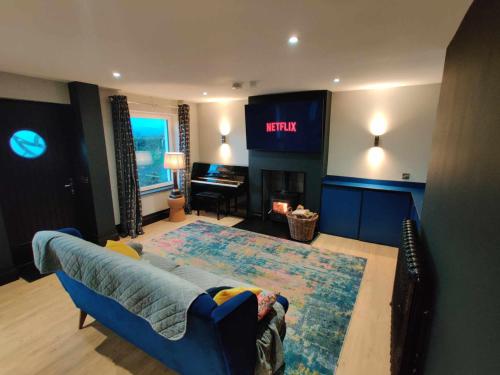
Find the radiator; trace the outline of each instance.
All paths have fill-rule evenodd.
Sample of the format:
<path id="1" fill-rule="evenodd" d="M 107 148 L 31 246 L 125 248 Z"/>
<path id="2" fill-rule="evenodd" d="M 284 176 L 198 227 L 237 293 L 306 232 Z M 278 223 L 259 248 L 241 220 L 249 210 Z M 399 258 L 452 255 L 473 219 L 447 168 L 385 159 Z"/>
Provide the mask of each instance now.
<path id="1" fill-rule="evenodd" d="M 418 237 L 418 233 L 414 220 L 404 220 L 402 226 L 402 238 L 399 250 L 391 306 L 392 310 L 391 325 L 391 375 L 421 374 L 421 367 L 426 331 L 427 321 L 429 313 L 426 291 L 426 277 L 424 273 L 423 257 Z"/>

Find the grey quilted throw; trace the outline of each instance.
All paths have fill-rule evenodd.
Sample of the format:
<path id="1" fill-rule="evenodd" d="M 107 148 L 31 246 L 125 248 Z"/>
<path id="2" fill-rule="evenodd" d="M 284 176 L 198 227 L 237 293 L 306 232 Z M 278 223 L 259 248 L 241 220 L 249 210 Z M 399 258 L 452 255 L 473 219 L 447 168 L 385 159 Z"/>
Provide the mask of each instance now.
<path id="1" fill-rule="evenodd" d="M 180 340 L 186 332 L 187 318 L 187 312 L 192 302 L 200 295 L 204 293 L 203 289 L 173 274 L 145 262 L 135 260 L 112 251 L 108 251 L 99 246 L 70 235 L 52 231 L 42 231 L 35 234 L 33 241 L 33 248 L 35 264 L 41 273 L 48 273 L 62 270 L 69 276 L 94 291 L 118 302 L 129 311 L 145 319 L 157 333 L 171 340 Z"/>
<path id="2" fill-rule="evenodd" d="M 257 358 L 255 371 L 255 375 L 280 375 L 284 374 L 285 366 L 284 357 L 283 342 L 286 330 L 285 315 L 284 309 L 277 301 L 271 310 L 263 320 L 259 322 L 256 342 L 257 350 Z"/>

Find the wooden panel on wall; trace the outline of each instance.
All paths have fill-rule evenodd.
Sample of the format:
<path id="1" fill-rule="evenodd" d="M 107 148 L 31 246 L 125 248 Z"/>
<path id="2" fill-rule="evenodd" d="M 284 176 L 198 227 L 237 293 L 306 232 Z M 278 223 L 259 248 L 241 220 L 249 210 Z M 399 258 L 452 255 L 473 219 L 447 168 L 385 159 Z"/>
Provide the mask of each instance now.
<path id="1" fill-rule="evenodd" d="M 498 289 L 500 282 L 500 45 L 500 1 L 476 0 L 471 6 L 447 51 L 439 108 L 422 218 L 422 229 L 435 277 L 435 304 L 425 371 L 426 374 L 500 374 L 500 301 Z"/>

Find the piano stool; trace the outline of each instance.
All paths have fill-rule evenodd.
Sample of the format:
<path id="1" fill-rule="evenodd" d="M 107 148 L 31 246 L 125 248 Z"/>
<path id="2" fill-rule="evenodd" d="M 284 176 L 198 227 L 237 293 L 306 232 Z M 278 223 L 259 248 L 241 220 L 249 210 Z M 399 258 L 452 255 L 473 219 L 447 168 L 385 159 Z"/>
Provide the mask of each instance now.
<path id="1" fill-rule="evenodd" d="M 218 221 L 220 218 L 220 209 L 221 203 L 225 203 L 225 215 L 228 215 L 230 208 L 230 203 L 229 198 L 226 198 L 222 193 L 213 192 L 205 191 L 207 192 L 202 192 L 194 194 L 193 199 L 194 197 L 192 204 L 193 208 L 197 210 L 197 215 L 199 216 L 200 209 L 207 210 L 207 207 L 214 206 L 214 204 L 216 208 L 217 218 Z"/>

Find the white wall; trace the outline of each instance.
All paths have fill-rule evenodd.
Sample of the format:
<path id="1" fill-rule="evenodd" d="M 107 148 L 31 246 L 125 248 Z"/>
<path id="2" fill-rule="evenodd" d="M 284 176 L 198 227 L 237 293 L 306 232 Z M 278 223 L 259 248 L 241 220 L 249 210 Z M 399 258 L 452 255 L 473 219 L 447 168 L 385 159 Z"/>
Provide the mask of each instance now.
<path id="1" fill-rule="evenodd" d="M 332 100 L 329 159 L 328 163 L 328 175 L 335 175 L 390 180 L 400 180 L 403 172 L 411 173 L 411 181 L 425 182 L 426 178 L 440 89 L 440 84 L 427 85 L 395 88 L 380 90 L 369 90 L 342 92 L 334 92 Z M 380 145 L 383 151 L 383 159 L 377 163 L 370 151 L 375 138 L 370 131 L 371 120 L 377 115 L 385 117 L 387 124 L 387 130 L 380 138 Z"/>
<path id="2" fill-rule="evenodd" d="M 117 225 L 120 221 L 117 180 L 113 126 L 112 121 L 111 106 L 108 97 L 112 95 L 126 95 L 128 99 L 130 111 L 159 112 L 168 114 L 174 116 L 177 120 L 177 109 L 178 101 L 144 96 L 120 92 L 113 89 L 100 88 L 101 109 L 103 118 L 106 147 L 114 211 L 115 221 Z M 146 215 L 163 210 L 168 208 L 168 200 L 169 191 L 163 191 L 142 196 L 142 214 Z M 191 155 L 191 162 L 198 161 L 198 138 L 197 115 L 197 108 L 196 104 L 190 103 L 185 103 L 190 105 Z"/>
<path id="3" fill-rule="evenodd" d="M 369 90 L 342 92 L 334 92 L 332 100 L 328 174 L 355 177 L 392 180 L 400 180 L 403 172 L 411 173 L 411 181 L 425 182 L 440 88 L 440 84 L 405 87 L 380 90 Z M 248 165 L 248 153 L 246 146 L 244 106 L 248 101 L 237 101 L 224 103 L 208 103 L 198 104 L 198 120 L 200 136 L 199 160 L 203 162 L 209 162 L 240 165 Z M 378 165 L 369 156 L 369 150 L 373 145 L 374 137 L 370 132 L 370 122 L 378 112 L 387 118 L 387 132 L 380 137 L 380 145 L 383 150 L 383 158 Z M 220 125 L 224 120 L 229 122 L 231 131 L 227 138 L 231 154 L 225 158 L 221 156 Z"/>
<path id="4" fill-rule="evenodd" d="M 237 101 L 214 103 L 204 103 L 198 104 L 199 154 L 199 161 L 209 163 L 216 163 L 223 164 L 248 166 L 248 152 L 246 148 L 245 112 L 244 107 L 247 101 L 243 101 Z M 221 145 L 221 129 L 225 128 L 229 130 L 226 141 L 227 145 Z"/>
<path id="5" fill-rule="evenodd" d="M 65 104 L 70 104 L 69 93 L 67 83 L 63 82 L 36 78 L 13 74 L 0 72 L 0 98 L 6 98 L 46 102 Z"/>

